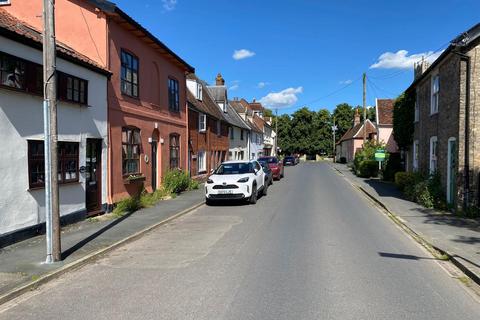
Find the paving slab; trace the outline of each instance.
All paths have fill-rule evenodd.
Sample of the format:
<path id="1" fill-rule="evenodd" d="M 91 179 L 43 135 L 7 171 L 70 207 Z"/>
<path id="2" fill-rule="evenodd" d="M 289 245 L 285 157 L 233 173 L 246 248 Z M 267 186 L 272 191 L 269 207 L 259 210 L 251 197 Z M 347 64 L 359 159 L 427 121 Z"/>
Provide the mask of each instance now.
<path id="1" fill-rule="evenodd" d="M 57 270 L 63 267 L 135 234 L 147 228 L 173 216 L 180 212 L 204 202 L 203 187 L 193 191 L 185 192 L 173 199 L 161 201 L 155 206 L 150 208 L 145 208 L 118 218 L 102 221 L 102 219 L 88 219 L 62 228 L 62 235 L 63 261 L 52 264 L 45 264 L 46 251 L 45 236 L 41 235 L 0 249 L 0 296 L 6 294 L 19 287 L 32 282 L 44 275 Z"/>

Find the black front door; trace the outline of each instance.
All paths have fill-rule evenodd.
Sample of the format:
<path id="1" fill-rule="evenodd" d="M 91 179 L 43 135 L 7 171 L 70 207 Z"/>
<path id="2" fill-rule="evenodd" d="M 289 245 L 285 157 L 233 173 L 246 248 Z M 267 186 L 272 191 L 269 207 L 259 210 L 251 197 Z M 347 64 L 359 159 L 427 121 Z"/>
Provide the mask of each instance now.
<path id="1" fill-rule="evenodd" d="M 151 159 L 152 165 L 152 187 L 153 191 L 155 191 L 157 186 L 157 141 L 152 141 L 152 145 L 151 143 L 152 149 Z"/>
<path id="2" fill-rule="evenodd" d="M 86 164 L 85 168 L 86 186 L 86 206 L 87 212 L 93 212 L 101 210 L 101 156 L 102 140 L 96 139 L 87 139 L 86 152 Z"/>

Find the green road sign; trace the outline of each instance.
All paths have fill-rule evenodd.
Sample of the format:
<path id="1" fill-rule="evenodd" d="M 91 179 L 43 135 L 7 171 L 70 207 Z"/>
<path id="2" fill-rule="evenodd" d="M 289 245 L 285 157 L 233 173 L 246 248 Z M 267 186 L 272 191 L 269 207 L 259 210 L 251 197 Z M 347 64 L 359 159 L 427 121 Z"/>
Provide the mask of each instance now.
<path id="1" fill-rule="evenodd" d="M 379 162 L 385 161 L 386 153 L 385 155 L 385 150 L 381 149 L 377 149 L 379 150 L 376 150 L 375 155 L 375 160 L 377 161 L 381 161 Z"/>

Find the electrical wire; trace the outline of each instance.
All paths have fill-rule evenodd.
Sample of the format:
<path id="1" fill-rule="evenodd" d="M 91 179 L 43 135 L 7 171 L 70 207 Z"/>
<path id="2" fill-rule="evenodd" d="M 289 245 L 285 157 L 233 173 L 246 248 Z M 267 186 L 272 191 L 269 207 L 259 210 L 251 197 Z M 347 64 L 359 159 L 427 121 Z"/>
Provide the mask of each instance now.
<path id="1" fill-rule="evenodd" d="M 298 108 L 303 107 L 319 101 L 334 95 L 353 85 L 355 83 L 359 81 L 362 77 L 363 76 L 361 76 L 356 79 L 340 88 L 331 92 L 330 93 L 313 100 L 298 106 L 290 107 L 295 109 Z"/>

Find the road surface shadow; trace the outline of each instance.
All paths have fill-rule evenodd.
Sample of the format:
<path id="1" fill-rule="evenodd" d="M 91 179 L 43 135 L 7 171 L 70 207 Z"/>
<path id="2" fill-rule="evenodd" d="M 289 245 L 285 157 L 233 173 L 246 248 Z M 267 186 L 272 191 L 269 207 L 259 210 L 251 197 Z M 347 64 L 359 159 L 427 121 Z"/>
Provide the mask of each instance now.
<path id="1" fill-rule="evenodd" d="M 110 223 L 92 234 L 87 237 L 76 244 L 72 246 L 66 250 L 62 252 L 62 260 L 64 260 L 75 252 L 77 251 L 93 240 L 125 220 L 133 214 L 135 212 L 131 212 L 131 213 L 126 214 L 121 217 L 114 220 Z"/>

